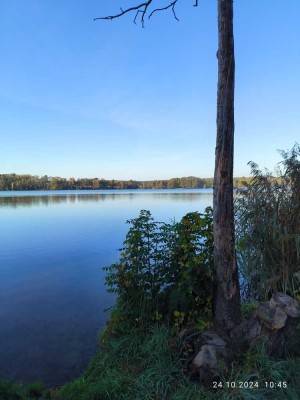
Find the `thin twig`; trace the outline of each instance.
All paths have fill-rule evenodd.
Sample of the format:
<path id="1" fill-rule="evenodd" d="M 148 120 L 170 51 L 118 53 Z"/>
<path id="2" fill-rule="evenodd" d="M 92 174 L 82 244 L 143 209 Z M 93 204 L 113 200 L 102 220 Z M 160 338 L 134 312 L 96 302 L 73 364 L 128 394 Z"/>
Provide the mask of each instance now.
<path id="1" fill-rule="evenodd" d="M 167 6 L 162 8 L 158 8 L 153 10 L 148 17 L 149 20 L 153 14 L 157 11 L 161 11 L 169 9 L 171 6 L 172 8 L 173 14 L 175 19 L 178 21 L 179 21 L 179 20 L 176 15 L 175 10 L 175 6 L 178 0 L 175 0 Z"/>

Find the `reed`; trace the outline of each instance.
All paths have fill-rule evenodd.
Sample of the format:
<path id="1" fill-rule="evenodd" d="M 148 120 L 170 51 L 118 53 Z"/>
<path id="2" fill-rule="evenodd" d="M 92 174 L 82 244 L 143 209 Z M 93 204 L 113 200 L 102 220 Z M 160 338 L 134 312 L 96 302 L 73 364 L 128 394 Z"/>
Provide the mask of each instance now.
<path id="1" fill-rule="evenodd" d="M 253 162 L 249 163 L 251 168 L 252 180 L 247 191 L 238 193 L 235 200 L 237 257 L 242 278 L 242 295 L 247 299 L 267 299 L 275 290 L 284 292 L 295 297 L 299 297 L 300 269 L 300 146 L 296 143 L 290 152 L 281 151 L 283 160 L 276 169 L 275 174 L 268 171 L 259 169 L 258 165 Z"/>

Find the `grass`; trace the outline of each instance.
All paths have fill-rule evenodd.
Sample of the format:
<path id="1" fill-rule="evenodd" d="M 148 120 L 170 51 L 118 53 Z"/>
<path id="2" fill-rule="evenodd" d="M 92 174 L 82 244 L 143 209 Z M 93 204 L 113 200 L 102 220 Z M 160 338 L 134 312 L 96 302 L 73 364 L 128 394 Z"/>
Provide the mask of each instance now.
<path id="1" fill-rule="evenodd" d="M 100 399 L 115 400 L 127 400 L 142 399 L 146 400 L 159 399 L 193 399 L 192 392 L 187 395 L 187 382 L 182 370 L 182 365 L 179 359 L 176 359 L 172 345 L 173 337 L 170 330 L 165 326 L 156 326 L 146 335 L 138 331 L 112 339 L 108 339 L 101 354 L 93 360 L 84 376 L 73 383 L 64 386 L 54 398 L 58 400 L 69 400 L 77 398 L 81 400 L 96 400 Z M 198 398 L 209 399 L 209 392 L 199 387 L 197 391 Z"/>
<path id="2" fill-rule="evenodd" d="M 11 382 L 5 381 L 0 381 L 0 400 L 31 400 L 42 399 L 45 393 L 44 391 L 43 384 L 39 382 L 32 383 L 27 385 L 21 385 L 15 384 Z"/>
<path id="3" fill-rule="evenodd" d="M 296 400 L 300 398 L 300 358 L 296 356 L 287 360 L 274 360 L 266 355 L 263 348 L 259 348 L 249 351 L 233 364 L 230 374 L 223 381 L 224 387 L 214 391 L 203 387 L 195 382 L 191 382 L 183 371 L 183 365 L 176 352 L 177 344 L 173 330 L 163 325 L 155 325 L 147 334 L 135 330 L 117 335 L 110 335 L 108 326 L 107 332 L 102 337 L 102 351 L 91 362 L 87 370 L 80 378 L 57 389 L 43 391 L 41 384 L 34 384 L 22 386 L 6 382 L 0 383 L 0 400 L 142 400 L 229 400 L 233 399 L 258 400 L 270 399 L 279 400 Z M 252 380 L 258 381 L 261 387 L 250 389 L 239 387 L 239 382 L 248 382 Z M 275 388 L 265 387 L 264 382 L 286 382 L 287 387 Z M 236 388 L 226 388 L 226 381 L 235 383 Z"/>

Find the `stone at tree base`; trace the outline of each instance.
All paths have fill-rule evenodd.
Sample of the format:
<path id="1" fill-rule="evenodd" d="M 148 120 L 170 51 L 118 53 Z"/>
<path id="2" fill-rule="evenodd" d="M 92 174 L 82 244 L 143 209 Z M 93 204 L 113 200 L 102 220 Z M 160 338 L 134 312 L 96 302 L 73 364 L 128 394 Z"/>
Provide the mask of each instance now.
<path id="1" fill-rule="evenodd" d="M 258 319 L 263 325 L 271 330 L 276 329 L 278 330 L 284 327 L 286 323 L 288 317 L 286 313 L 279 307 L 278 308 L 275 304 L 271 305 L 270 303 L 264 303 L 266 304 L 261 304 L 258 308 L 256 312 L 256 316 Z"/>
<path id="2" fill-rule="evenodd" d="M 299 303 L 294 299 L 283 293 L 278 292 L 273 294 L 269 302 L 260 304 L 257 309 L 251 317 L 245 320 L 232 331 L 230 335 L 230 340 L 224 340 L 216 333 L 212 331 L 207 331 L 183 330 L 180 335 L 183 342 L 183 346 L 186 351 L 185 354 L 189 355 L 189 364 L 188 369 L 192 378 L 199 380 L 207 386 L 211 386 L 212 382 L 219 379 L 228 370 L 233 359 L 233 351 L 238 354 L 243 352 L 259 343 L 263 343 L 268 354 L 272 356 L 281 358 L 286 356 L 287 345 L 293 336 L 300 320 L 300 310 Z"/>
<path id="3" fill-rule="evenodd" d="M 300 320 L 300 308 L 297 301 L 284 293 L 275 292 L 269 302 L 261 303 L 251 318 L 243 322 L 236 328 L 232 331 L 231 336 L 232 340 L 235 338 L 248 347 L 253 347 L 259 343 L 263 343 L 268 354 L 275 357 L 285 357 L 287 345 L 293 335 Z"/>
<path id="4" fill-rule="evenodd" d="M 270 306 L 275 306 L 279 307 L 289 316 L 295 318 L 300 318 L 300 310 L 299 305 L 296 299 L 294 299 L 289 296 L 285 294 L 280 292 L 275 292 L 270 300 Z"/>
<path id="5" fill-rule="evenodd" d="M 188 339 L 194 340 L 194 356 L 189 368 L 189 372 L 192 378 L 199 380 L 204 384 L 211 387 L 212 382 L 220 379 L 221 374 L 228 370 L 232 359 L 232 353 L 224 340 L 219 335 L 212 331 L 204 331 L 202 332 L 194 333 L 185 339 L 186 343 L 190 340 Z"/>

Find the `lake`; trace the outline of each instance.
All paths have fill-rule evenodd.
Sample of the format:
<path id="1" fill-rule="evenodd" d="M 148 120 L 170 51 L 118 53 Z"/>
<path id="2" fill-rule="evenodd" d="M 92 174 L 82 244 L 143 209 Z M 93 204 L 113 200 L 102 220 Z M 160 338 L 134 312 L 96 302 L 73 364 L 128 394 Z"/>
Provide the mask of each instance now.
<path id="1" fill-rule="evenodd" d="M 206 206 L 212 206 L 212 189 L 176 189 L 174 190 L 125 190 L 103 191 L 55 191 L 0 192 L 0 379 L 7 379 L 19 382 L 43 381 L 47 386 L 60 385 L 79 376 L 98 349 L 98 334 L 110 314 L 103 310 L 113 304 L 114 298 L 106 292 L 102 267 L 107 266 L 118 260 L 118 253 L 129 227 L 126 220 L 138 217 L 140 209 L 150 210 L 156 220 L 168 222 L 175 218 L 178 222 L 186 212 L 198 211 L 203 212 Z"/>

